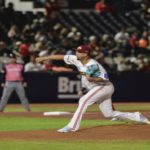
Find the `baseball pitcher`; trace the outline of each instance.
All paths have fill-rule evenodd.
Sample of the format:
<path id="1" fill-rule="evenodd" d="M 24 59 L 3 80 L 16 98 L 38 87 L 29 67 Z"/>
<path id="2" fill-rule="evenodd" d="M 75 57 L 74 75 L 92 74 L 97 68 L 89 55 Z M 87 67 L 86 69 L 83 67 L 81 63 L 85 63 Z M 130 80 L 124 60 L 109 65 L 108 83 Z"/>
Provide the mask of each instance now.
<path id="1" fill-rule="evenodd" d="M 58 130 L 58 132 L 64 133 L 65 132 L 71 132 L 79 130 L 80 124 L 84 113 L 91 104 L 97 103 L 99 108 L 105 117 L 108 117 L 121 119 L 130 121 L 134 121 L 142 123 L 146 123 L 149 124 L 149 123 L 148 119 L 138 112 L 132 112 L 134 113 L 126 112 L 121 112 L 113 110 L 112 106 L 112 102 L 111 98 L 114 91 L 114 87 L 112 83 L 109 80 L 108 74 L 107 73 L 103 67 L 96 61 L 90 57 L 90 49 L 88 46 L 84 45 L 83 46 L 79 46 L 76 50 L 76 55 L 54 55 L 36 58 L 37 62 L 39 62 L 50 59 L 51 60 L 64 60 L 67 64 L 74 65 L 76 66 L 79 71 L 81 75 L 81 81 L 83 89 L 87 91 L 79 100 L 79 104 L 77 109 L 69 123 L 63 128 Z"/>

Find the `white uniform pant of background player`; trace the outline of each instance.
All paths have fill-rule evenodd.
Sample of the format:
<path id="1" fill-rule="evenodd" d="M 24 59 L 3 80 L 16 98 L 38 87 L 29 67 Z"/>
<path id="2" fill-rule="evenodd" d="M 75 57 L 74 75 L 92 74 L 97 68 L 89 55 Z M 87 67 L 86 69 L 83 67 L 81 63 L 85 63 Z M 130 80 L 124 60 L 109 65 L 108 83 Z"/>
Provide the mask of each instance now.
<path id="1" fill-rule="evenodd" d="M 15 90 L 20 99 L 21 102 L 25 109 L 28 111 L 30 110 L 28 100 L 25 95 L 24 87 L 23 86 L 22 82 L 11 82 L 7 81 L 5 84 L 2 95 L 0 103 L 0 111 L 3 111 L 7 103 L 9 98 L 14 90 Z"/>
<path id="2" fill-rule="evenodd" d="M 87 107 L 95 103 L 97 103 L 99 107 L 99 108 L 105 117 L 114 117 L 122 119 L 125 119 L 133 121 L 141 122 L 139 117 L 138 119 L 135 113 L 131 113 L 127 112 L 125 113 L 117 111 L 113 111 L 112 106 L 112 102 L 111 97 L 114 91 L 114 88 L 112 84 L 108 84 L 110 85 L 100 86 L 94 87 L 94 88 L 90 90 L 87 94 L 80 98 L 78 107 L 76 111 L 73 116 L 68 125 L 68 127 L 72 128 L 74 130 L 78 130 L 80 126 L 81 121 L 84 113 L 86 111 Z"/>

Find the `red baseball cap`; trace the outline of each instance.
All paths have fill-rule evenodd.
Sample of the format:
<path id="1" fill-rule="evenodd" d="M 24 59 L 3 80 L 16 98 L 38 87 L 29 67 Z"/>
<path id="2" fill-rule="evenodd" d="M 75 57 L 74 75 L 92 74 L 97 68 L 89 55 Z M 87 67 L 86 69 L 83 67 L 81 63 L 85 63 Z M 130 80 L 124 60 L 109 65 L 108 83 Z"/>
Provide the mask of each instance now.
<path id="1" fill-rule="evenodd" d="M 75 50 L 81 53 L 89 53 L 90 51 L 90 47 L 87 45 L 82 45 L 78 47 L 75 49 Z"/>

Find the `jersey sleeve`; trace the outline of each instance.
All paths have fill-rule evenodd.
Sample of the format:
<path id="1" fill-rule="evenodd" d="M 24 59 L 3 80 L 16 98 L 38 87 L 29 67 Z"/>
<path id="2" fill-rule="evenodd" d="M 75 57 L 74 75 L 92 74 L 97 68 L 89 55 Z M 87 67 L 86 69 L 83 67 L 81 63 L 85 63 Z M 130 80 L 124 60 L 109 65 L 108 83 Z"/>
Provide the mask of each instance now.
<path id="1" fill-rule="evenodd" d="M 77 57 L 74 55 L 65 55 L 64 58 L 64 60 L 66 64 L 70 64 L 71 66 L 71 64 L 76 65 L 78 60 L 77 61 Z"/>
<path id="2" fill-rule="evenodd" d="M 86 74 L 91 76 L 92 77 L 99 77 L 105 80 L 109 80 L 107 72 L 100 66 L 97 64 L 93 64 L 89 66 L 88 65 L 86 72 Z"/>

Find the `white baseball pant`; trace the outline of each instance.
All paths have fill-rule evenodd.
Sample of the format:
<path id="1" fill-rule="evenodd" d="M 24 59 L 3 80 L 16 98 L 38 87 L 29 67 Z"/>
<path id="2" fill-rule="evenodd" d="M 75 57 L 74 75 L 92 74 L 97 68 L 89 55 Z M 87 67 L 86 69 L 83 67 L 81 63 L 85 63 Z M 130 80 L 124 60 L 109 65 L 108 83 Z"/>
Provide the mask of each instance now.
<path id="1" fill-rule="evenodd" d="M 108 84 L 110 85 L 100 86 L 94 87 L 94 88 L 89 91 L 89 92 L 79 99 L 79 102 L 78 107 L 72 118 L 67 126 L 71 128 L 75 131 L 77 131 L 79 129 L 82 118 L 84 113 L 88 107 L 89 106 L 95 103 L 97 103 L 99 107 L 99 108 L 105 117 L 114 117 L 125 120 L 124 119 L 128 120 L 141 122 L 141 121 L 135 114 L 135 113 L 124 112 L 114 111 L 112 108 L 112 102 L 111 97 L 114 91 L 114 88 L 112 84 Z"/>

